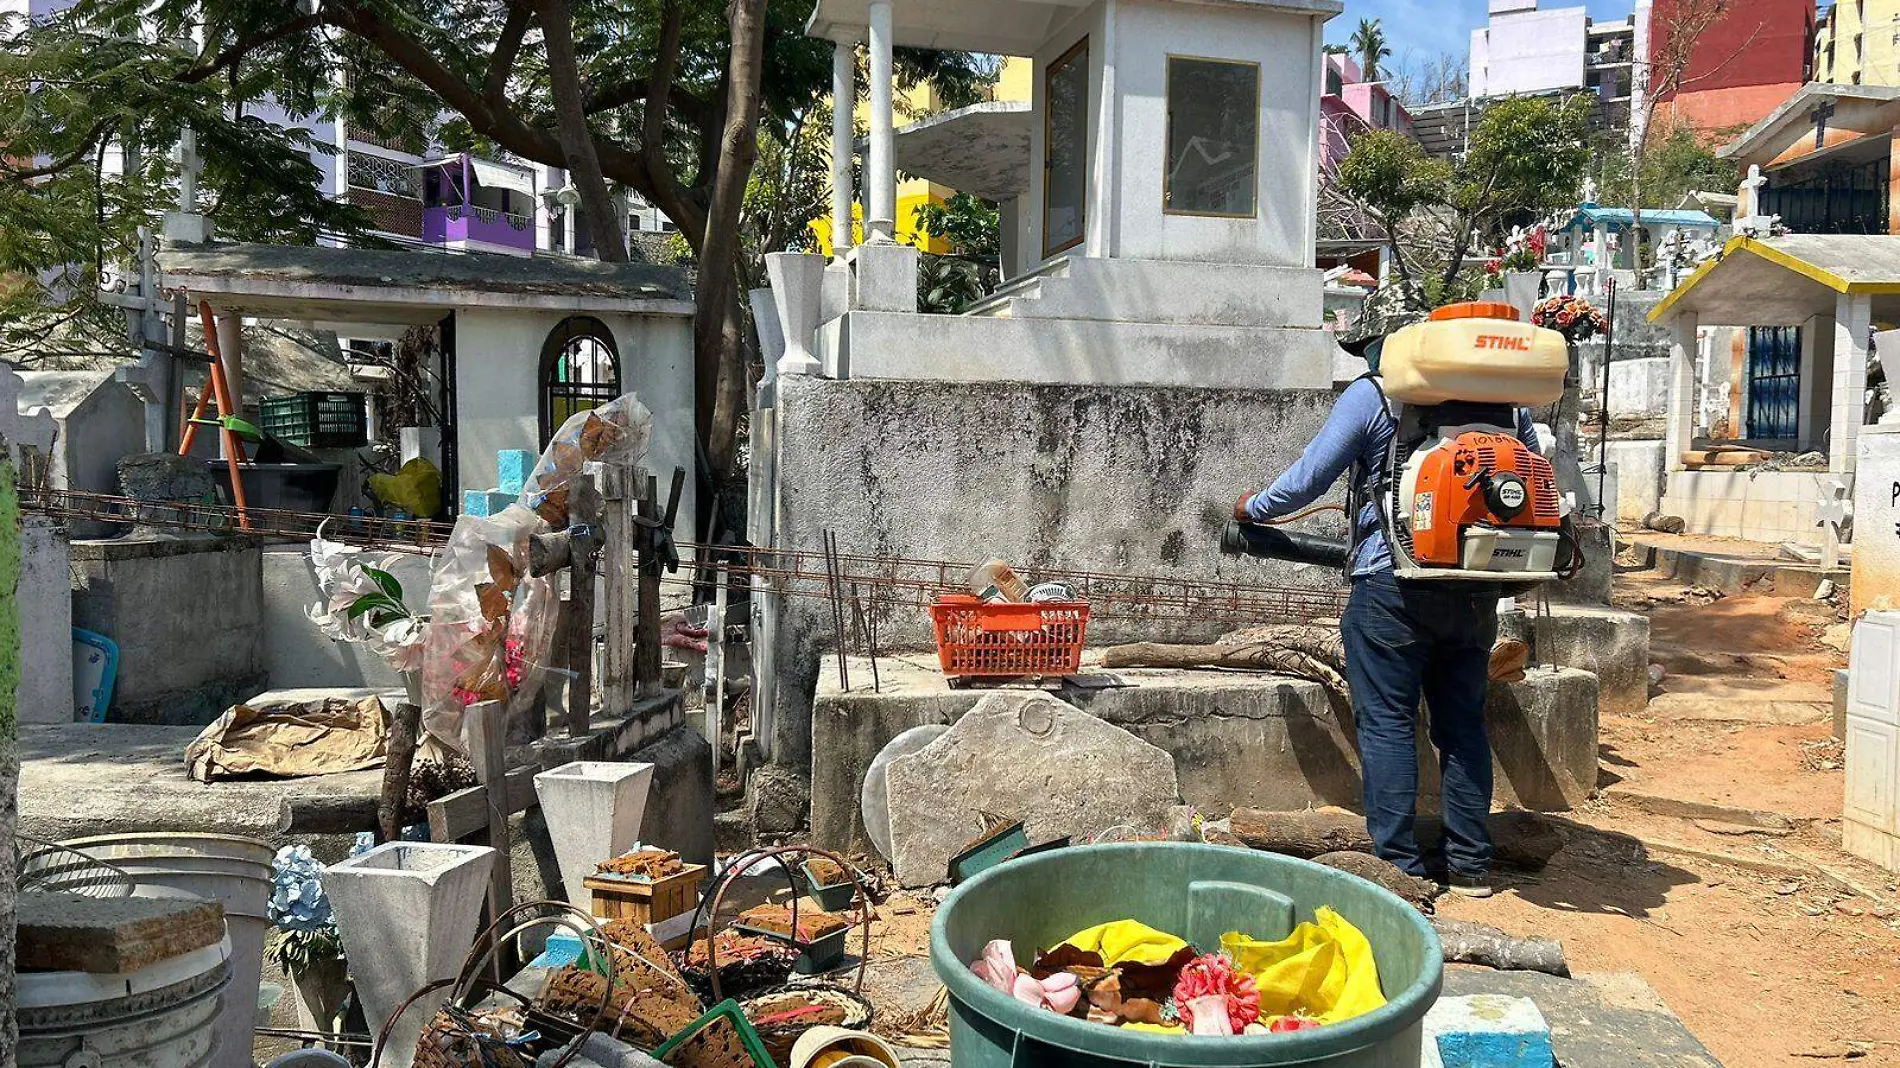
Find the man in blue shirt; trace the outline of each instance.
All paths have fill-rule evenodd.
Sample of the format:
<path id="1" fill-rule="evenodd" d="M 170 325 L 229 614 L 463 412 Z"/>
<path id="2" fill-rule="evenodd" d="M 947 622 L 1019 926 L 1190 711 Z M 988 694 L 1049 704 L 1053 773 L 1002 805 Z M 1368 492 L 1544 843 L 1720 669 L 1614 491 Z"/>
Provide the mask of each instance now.
<path id="1" fill-rule="evenodd" d="M 1414 831 L 1419 768 L 1415 724 L 1421 695 L 1429 705 L 1432 740 L 1440 755 L 1445 862 L 1451 890 L 1469 896 L 1488 896 L 1492 849 L 1487 824 L 1493 789 L 1492 761 L 1484 718 L 1490 656 L 1496 637 L 1499 587 L 1460 582 L 1445 584 L 1398 580 L 1370 491 L 1359 496 L 1367 502 L 1353 519 L 1356 549 L 1351 565 L 1351 591 L 1341 627 L 1362 767 L 1366 821 L 1378 855 L 1416 877 L 1430 874 Z M 1382 391 L 1372 378 L 1360 378 L 1345 389 L 1323 427 L 1298 460 L 1266 490 L 1239 499 L 1235 519 L 1258 524 L 1283 517 L 1315 503 L 1349 468 L 1362 489 L 1373 486 L 1398 427 Z M 1528 411 L 1517 412 L 1517 436 L 1531 449 L 1539 448 Z M 1376 373 L 1377 346 L 1366 354 Z"/>

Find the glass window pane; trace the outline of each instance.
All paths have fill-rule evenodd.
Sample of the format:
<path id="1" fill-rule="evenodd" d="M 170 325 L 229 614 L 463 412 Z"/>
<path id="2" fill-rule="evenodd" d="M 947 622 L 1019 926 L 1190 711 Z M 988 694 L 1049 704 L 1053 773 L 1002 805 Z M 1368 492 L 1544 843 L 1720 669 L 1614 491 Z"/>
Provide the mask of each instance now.
<path id="1" fill-rule="evenodd" d="M 1166 210 L 1171 213 L 1253 217 L 1256 213 L 1259 94 L 1259 68 L 1254 64 L 1169 57 Z"/>
<path id="2" fill-rule="evenodd" d="M 1085 234 L 1087 207 L 1087 168 L 1088 50 L 1086 40 L 1047 68 L 1047 158 L 1044 224 L 1044 255 L 1064 250 L 1080 242 Z"/>

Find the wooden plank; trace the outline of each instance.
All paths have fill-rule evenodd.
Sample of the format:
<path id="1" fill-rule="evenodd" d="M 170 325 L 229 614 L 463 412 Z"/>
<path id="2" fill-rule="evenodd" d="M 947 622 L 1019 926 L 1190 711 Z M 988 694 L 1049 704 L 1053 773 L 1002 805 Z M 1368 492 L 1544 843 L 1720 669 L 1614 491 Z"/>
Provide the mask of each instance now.
<path id="1" fill-rule="evenodd" d="M 511 859 L 508 820 L 511 804 L 507 782 L 506 755 L 506 704 L 490 700 L 469 706 L 466 713 L 473 718 L 476 729 L 471 733 L 471 759 L 485 788 L 485 829 L 480 833 L 488 846 L 496 851 L 487 899 L 487 923 L 492 924 L 513 906 Z M 517 965 L 510 944 L 499 947 L 493 962 L 496 982 L 515 972 Z"/>
<path id="2" fill-rule="evenodd" d="M 445 796 L 429 803 L 427 807 L 432 841 L 453 842 L 469 837 L 487 826 L 488 792 L 486 787 L 477 785 Z M 537 803 L 533 782 L 535 767 L 512 769 L 506 776 L 508 815 L 523 812 Z"/>
<path id="3" fill-rule="evenodd" d="M 602 677 L 600 681 L 602 716 L 614 719 L 628 714 L 633 705 L 636 637 L 635 603 L 637 574 L 633 510 L 635 505 L 628 491 L 635 473 L 625 465 L 602 464 L 601 485 L 603 504 L 600 566 L 605 638 Z"/>
<path id="4" fill-rule="evenodd" d="M 592 475 L 584 471 L 571 481 L 570 510 L 573 524 L 570 543 L 570 615 L 566 622 L 568 668 L 571 672 L 565 726 L 569 737 L 584 737 L 589 733 L 592 707 L 595 586 L 603 507 L 602 497 Z"/>
<path id="5" fill-rule="evenodd" d="M 643 530 L 639 539 L 637 593 L 637 629 L 634 667 L 635 693 L 643 697 L 658 693 L 662 686 L 660 635 L 660 562 L 652 548 L 652 536 Z M 648 473 L 638 504 L 638 516 L 647 524 L 659 521 L 657 479 Z"/>

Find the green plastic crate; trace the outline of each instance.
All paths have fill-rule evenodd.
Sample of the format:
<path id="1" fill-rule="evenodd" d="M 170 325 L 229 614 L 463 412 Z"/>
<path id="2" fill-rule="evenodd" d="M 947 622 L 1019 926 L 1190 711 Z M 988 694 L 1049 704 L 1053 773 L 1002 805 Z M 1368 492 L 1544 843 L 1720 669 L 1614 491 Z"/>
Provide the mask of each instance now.
<path id="1" fill-rule="evenodd" d="M 264 399 L 260 405 L 260 427 L 268 435 L 286 443 L 308 448 L 356 448 L 368 444 L 367 396 L 361 392 L 307 391 L 291 395 Z"/>

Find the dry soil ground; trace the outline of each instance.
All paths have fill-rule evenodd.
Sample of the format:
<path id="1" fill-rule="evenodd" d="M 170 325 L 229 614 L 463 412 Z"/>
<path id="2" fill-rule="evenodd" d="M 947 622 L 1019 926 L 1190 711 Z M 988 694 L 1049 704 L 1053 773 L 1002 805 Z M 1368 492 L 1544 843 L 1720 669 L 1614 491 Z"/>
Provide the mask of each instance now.
<path id="1" fill-rule="evenodd" d="M 1652 660 L 1668 671 L 1643 716 L 1605 716 L 1601 736 L 1601 796 L 1568 817 L 1572 840 L 1544 873 L 1511 880 L 1507 890 L 1489 901 L 1442 900 L 1441 913 L 1562 939 L 1577 971 L 1633 971 L 1643 976 L 1726 1066 L 1748 1068 L 1853 1060 L 1856 1064 L 1900 1064 L 1900 918 L 1894 876 L 1846 856 L 1840 849 L 1842 776 L 1825 701 L 1832 672 L 1845 658 L 1821 640 L 1836 618 L 1831 604 L 1742 595 L 1712 600 L 1641 573 L 1619 577 L 1619 599 L 1652 617 Z M 1715 806 L 1711 819 L 1669 801 Z"/>

